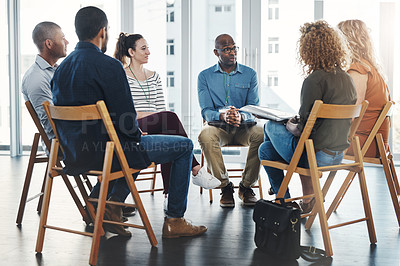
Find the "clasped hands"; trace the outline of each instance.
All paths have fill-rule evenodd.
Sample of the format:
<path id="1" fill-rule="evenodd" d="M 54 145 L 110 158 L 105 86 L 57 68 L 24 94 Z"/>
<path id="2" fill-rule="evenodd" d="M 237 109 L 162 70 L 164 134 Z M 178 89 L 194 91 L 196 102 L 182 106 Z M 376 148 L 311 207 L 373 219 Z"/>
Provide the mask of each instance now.
<path id="1" fill-rule="evenodd" d="M 233 106 L 230 106 L 230 109 L 226 109 L 225 113 L 220 114 L 223 115 L 223 120 L 228 124 L 237 127 L 239 127 L 241 123 L 242 118 L 240 112 L 239 114 L 239 110 Z"/>

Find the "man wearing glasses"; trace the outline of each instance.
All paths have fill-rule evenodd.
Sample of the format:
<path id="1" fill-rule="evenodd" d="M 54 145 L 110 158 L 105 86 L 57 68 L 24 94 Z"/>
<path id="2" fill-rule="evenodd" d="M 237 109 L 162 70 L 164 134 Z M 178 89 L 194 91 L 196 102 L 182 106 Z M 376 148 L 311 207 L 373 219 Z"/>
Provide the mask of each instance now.
<path id="1" fill-rule="evenodd" d="M 225 167 L 220 147 L 229 144 L 237 144 L 249 146 L 246 164 L 239 187 L 239 197 L 245 205 L 255 205 L 257 199 L 251 187 L 258 179 L 260 164 L 258 157 L 258 147 L 263 141 L 263 129 L 259 126 L 254 126 L 254 115 L 237 110 L 246 105 L 259 105 L 257 74 L 254 70 L 237 62 L 237 54 L 238 48 L 230 34 L 221 34 L 216 38 L 214 53 L 218 59 L 218 63 L 202 71 L 198 77 L 198 95 L 202 116 L 206 122 L 198 138 L 209 167 L 213 175 L 221 181 L 221 194 L 220 207 L 234 207 L 233 184 L 229 181 L 229 177 Z"/>

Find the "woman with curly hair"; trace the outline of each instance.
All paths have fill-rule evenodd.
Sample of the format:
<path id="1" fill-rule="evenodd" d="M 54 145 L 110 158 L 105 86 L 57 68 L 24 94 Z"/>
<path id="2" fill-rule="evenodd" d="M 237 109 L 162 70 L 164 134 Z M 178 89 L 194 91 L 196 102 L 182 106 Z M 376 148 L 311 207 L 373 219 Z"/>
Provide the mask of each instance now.
<path id="1" fill-rule="evenodd" d="M 306 23 L 300 28 L 301 36 L 298 42 L 298 58 L 306 77 L 302 86 L 300 100 L 299 119 L 291 118 L 286 125 L 271 121 L 265 124 L 264 130 L 265 134 L 265 142 L 259 147 L 259 154 L 260 160 L 271 160 L 276 161 L 283 160 L 289 163 L 292 157 L 315 100 L 321 100 L 325 103 L 347 105 L 356 103 L 357 97 L 355 88 L 351 78 L 345 71 L 348 62 L 347 57 L 348 51 L 345 43 L 339 34 L 324 21 L 318 21 L 311 23 Z M 318 166 L 324 166 L 341 163 L 345 149 L 349 147 L 348 137 L 351 121 L 344 120 L 318 119 L 315 124 L 311 134 L 314 144 Z M 283 171 L 275 168 L 264 166 L 274 193 L 278 192 L 284 176 Z M 304 195 L 312 194 L 313 190 L 310 177 L 300 176 Z M 310 212 L 315 202 L 314 198 L 309 198 L 299 202 L 303 213 Z M 305 150 L 299 162 L 300 167 L 309 167 Z M 289 189 L 283 197 L 290 198 Z M 291 206 L 298 207 L 297 203 L 293 202 Z"/>
<path id="2" fill-rule="evenodd" d="M 377 61 L 369 33 L 369 30 L 364 22 L 360 20 L 347 20 L 339 23 L 338 27 L 347 39 L 351 53 L 351 63 L 350 67 L 347 71 L 353 79 L 357 92 L 357 103 L 368 100 L 369 104 L 366 112 L 356 133 L 359 137 L 362 146 L 367 138 L 384 105 L 390 100 L 390 94 L 387 86 L 383 78 L 383 72 Z M 388 140 L 390 125 L 390 116 L 386 118 L 378 132 L 382 134 L 386 148 L 388 145 Z M 371 157 L 378 157 L 378 151 L 375 139 L 364 156 Z M 349 148 L 347 153 L 352 154 L 353 150 Z"/>

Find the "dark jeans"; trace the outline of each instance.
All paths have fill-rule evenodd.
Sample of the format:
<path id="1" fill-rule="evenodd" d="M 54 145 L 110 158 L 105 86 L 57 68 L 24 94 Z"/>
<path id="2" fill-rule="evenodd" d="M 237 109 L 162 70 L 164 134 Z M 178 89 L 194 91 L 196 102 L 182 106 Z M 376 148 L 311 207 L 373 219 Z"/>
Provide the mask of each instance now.
<path id="1" fill-rule="evenodd" d="M 148 155 L 149 159 L 157 164 L 164 164 L 168 162 L 172 162 L 171 167 L 171 175 L 169 179 L 169 188 L 168 205 L 166 213 L 168 217 L 178 218 L 183 217 L 186 210 L 188 189 L 190 177 L 190 172 L 192 168 L 193 144 L 190 139 L 179 136 L 157 135 L 147 135 L 141 137 L 141 143 Z M 108 196 L 112 196 L 117 201 L 124 202 L 130 192 L 124 177 L 110 182 Z M 97 198 L 100 186 L 98 182 L 89 196 Z M 139 172 L 133 175 L 135 180 Z"/>
<path id="2" fill-rule="evenodd" d="M 161 111 L 148 116 L 138 119 L 138 123 L 141 130 L 151 135 L 163 134 L 164 135 L 177 135 L 182 136 L 187 138 L 188 137 L 182 124 L 178 116 L 174 112 L 166 111 Z M 161 165 L 161 173 L 163 180 L 164 189 L 164 193 L 167 194 L 169 189 L 169 181 L 171 174 L 171 170 L 172 162 L 168 162 Z M 200 164 L 198 162 L 193 155 L 192 162 L 192 168 Z"/>

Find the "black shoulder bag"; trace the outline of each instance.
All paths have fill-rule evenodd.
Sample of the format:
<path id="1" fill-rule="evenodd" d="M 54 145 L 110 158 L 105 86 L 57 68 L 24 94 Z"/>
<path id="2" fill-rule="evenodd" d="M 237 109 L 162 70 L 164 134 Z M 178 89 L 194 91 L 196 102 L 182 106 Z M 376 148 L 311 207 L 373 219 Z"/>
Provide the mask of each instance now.
<path id="1" fill-rule="evenodd" d="M 283 204 L 279 204 L 274 202 L 261 199 L 256 203 L 253 214 L 253 219 L 256 224 L 256 229 L 254 241 L 257 247 L 273 256 L 283 259 L 297 259 L 301 256 L 305 260 L 313 262 L 322 260 L 327 258 L 325 252 L 323 250 L 307 246 L 300 246 L 300 210 L 294 208 L 285 204 L 284 199 L 279 199 Z"/>

